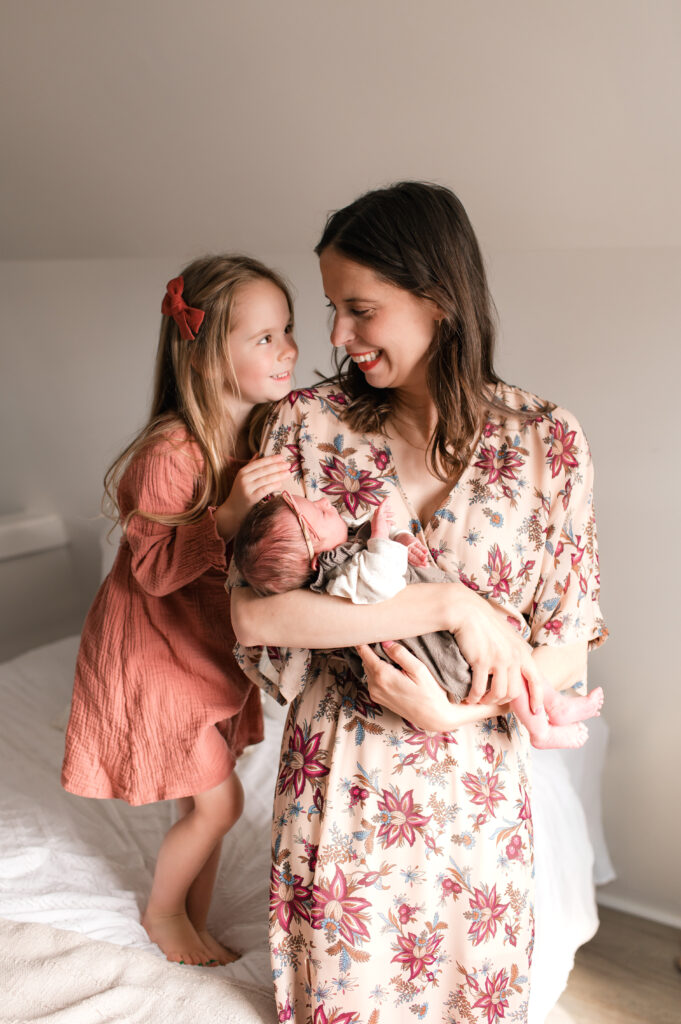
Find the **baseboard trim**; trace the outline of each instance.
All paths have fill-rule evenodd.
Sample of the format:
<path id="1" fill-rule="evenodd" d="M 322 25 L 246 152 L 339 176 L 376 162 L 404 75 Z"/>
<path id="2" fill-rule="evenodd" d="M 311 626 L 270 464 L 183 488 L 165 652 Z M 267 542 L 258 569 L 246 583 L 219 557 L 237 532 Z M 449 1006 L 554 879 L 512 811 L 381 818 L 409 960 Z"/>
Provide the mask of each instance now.
<path id="1" fill-rule="evenodd" d="M 667 911 L 631 900 L 612 893 L 604 892 L 597 888 L 597 903 L 602 906 L 627 913 L 673 927 L 681 930 L 681 914 Z"/>

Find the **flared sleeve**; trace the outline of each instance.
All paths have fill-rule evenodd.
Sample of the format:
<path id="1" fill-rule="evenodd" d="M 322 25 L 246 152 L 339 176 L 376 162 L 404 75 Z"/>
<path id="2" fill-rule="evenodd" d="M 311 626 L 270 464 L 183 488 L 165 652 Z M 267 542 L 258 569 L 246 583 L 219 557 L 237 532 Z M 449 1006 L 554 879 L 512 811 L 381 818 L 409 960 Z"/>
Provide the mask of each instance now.
<path id="1" fill-rule="evenodd" d="M 593 465 L 588 442 L 579 424 L 568 412 L 556 409 L 548 426 L 548 432 L 544 439 L 544 473 L 549 482 L 543 491 L 549 504 L 540 574 L 533 598 L 530 619 L 530 642 L 536 645 L 561 645 L 587 640 L 590 649 L 604 643 L 607 633 L 599 603 L 600 580 L 596 525 L 593 498 Z"/>

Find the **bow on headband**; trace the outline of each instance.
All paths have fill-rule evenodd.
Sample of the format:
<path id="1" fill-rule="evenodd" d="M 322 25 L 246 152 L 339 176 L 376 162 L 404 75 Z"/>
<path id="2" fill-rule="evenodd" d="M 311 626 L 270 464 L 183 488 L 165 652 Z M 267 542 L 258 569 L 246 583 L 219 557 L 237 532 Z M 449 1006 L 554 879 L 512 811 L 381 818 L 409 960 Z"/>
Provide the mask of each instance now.
<path id="1" fill-rule="evenodd" d="M 184 284 L 183 276 L 179 276 L 168 282 L 166 291 L 161 308 L 162 314 L 173 318 L 178 327 L 181 339 L 185 341 L 194 340 L 197 333 L 203 321 L 205 314 L 203 310 L 193 308 L 187 305 L 182 295 Z"/>

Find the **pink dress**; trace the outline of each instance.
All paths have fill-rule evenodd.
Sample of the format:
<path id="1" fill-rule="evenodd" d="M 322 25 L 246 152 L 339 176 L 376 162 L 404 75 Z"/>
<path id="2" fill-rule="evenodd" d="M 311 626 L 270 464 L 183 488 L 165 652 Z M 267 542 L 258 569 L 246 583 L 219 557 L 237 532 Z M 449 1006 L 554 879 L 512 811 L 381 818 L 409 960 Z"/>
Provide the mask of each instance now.
<path id="1" fill-rule="evenodd" d="M 121 798 L 134 805 L 198 794 L 227 779 L 243 747 L 263 739 L 262 711 L 258 691 L 244 675 L 233 657 L 234 636 L 230 625 L 229 600 L 224 588 L 230 549 L 216 532 L 212 509 L 191 525 L 167 526 L 136 515 L 131 518 L 110 573 L 104 581 L 87 616 L 81 637 L 62 774 L 62 785 L 73 794 L 102 798 Z M 171 437 L 157 441 L 130 464 L 120 484 L 118 498 L 123 518 L 136 507 L 155 513 L 181 512 L 190 506 L 203 470 L 198 447 L 177 431 Z"/>
<path id="2" fill-rule="evenodd" d="M 533 934 L 533 842 L 527 733 L 510 714 L 507 735 L 494 718 L 447 734 L 425 733 L 376 703 L 334 652 L 249 648 L 236 650 L 249 675 L 277 699 L 292 701 L 284 732 L 274 805 L 270 906 L 270 946 L 279 1020 L 305 1024 L 389 1024 L 420 1019 L 432 1024 L 498 1024 L 526 1022 Z M 385 437 L 355 434 L 341 418 L 346 398 L 332 384 L 293 393 L 276 409 L 264 450 L 286 454 L 295 480 L 309 499 L 326 495 L 350 523 L 390 496 L 397 527 L 411 529 L 427 546 L 436 565 L 504 608 L 533 644 L 600 643 L 605 633 L 598 605 L 599 583 L 589 446 L 574 416 L 516 388 L 499 384 L 498 395 L 512 408 L 527 411 L 522 417 L 491 416 L 463 475 L 428 523 L 420 522 L 402 487 Z M 241 583 L 232 569 L 230 583 Z"/>

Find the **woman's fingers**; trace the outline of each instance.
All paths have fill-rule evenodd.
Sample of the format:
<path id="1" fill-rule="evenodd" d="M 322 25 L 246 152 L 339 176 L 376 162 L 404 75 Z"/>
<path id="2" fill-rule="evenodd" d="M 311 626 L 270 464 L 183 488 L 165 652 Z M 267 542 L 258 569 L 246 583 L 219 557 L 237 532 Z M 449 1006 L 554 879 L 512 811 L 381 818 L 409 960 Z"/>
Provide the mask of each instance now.
<path id="1" fill-rule="evenodd" d="M 468 704 L 478 704 L 486 692 L 489 679 L 489 669 L 487 660 L 480 659 L 471 663 L 472 676 L 471 687 L 466 700 Z"/>
<path id="2" fill-rule="evenodd" d="M 381 644 L 383 648 L 393 662 L 398 665 L 411 680 L 420 680 L 423 674 L 424 667 L 421 661 L 416 657 L 405 647 L 401 644 L 392 641 Z"/>
<path id="3" fill-rule="evenodd" d="M 545 680 L 543 674 L 530 658 L 527 665 L 522 667 L 522 674 L 528 690 L 531 710 L 536 714 L 543 706 L 544 702 L 543 694 L 544 685 L 550 685 Z"/>

